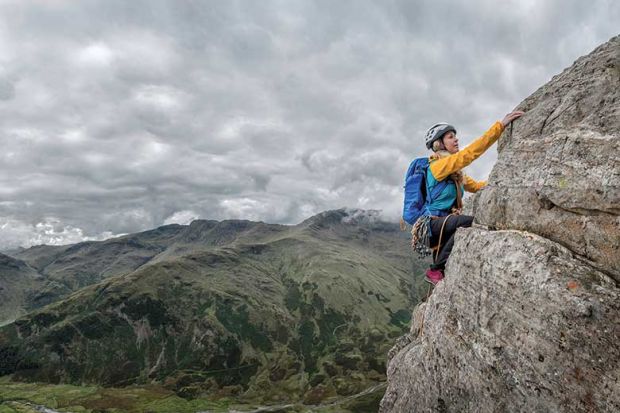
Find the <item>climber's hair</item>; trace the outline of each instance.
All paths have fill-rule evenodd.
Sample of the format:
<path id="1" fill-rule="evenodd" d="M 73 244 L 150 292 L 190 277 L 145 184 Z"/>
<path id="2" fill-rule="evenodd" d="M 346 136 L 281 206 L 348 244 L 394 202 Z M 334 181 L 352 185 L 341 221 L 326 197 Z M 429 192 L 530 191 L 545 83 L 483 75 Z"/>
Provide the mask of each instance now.
<path id="1" fill-rule="evenodd" d="M 443 144 L 442 139 L 437 139 L 439 140 L 434 141 L 432 145 L 432 150 L 435 152 L 437 152 L 441 150 L 445 150 L 445 148 Z"/>

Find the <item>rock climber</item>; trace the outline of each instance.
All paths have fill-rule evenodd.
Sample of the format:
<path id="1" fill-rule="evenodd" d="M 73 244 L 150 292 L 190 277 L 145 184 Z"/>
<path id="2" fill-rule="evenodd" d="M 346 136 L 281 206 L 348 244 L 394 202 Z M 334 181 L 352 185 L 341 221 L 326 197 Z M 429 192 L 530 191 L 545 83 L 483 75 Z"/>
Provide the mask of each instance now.
<path id="1" fill-rule="evenodd" d="M 462 201 L 462 195 L 464 190 L 475 193 L 486 185 L 487 181 L 476 181 L 462 172 L 462 168 L 468 166 L 496 142 L 509 123 L 523 115 L 523 111 L 515 111 L 506 115 L 502 121 L 497 121 L 484 134 L 462 150 L 459 150 L 459 143 L 456 130 L 452 125 L 445 123 L 438 123 L 429 128 L 425 136 L 426 147 L 434 152 L 429 159 L 430 164 L 426 176 L 428 193 L 440 182 L 447 179 L 452 180 L 452 184 L 448 184 L 428 205 L 428 216 L 415 223 L 423 222 L 428 226 L 430 247 L 436 250 L 433 255 L 433 263 L 426 272 L 425 280 L 435 285 L 443 279 L 445 266 L 453 246 L 456 229 L 462 227 L 471 227 L 473 220 L 473 216 L 461 215 Z M 414 226 L 414 243 L 416 237 L 415 232 L 420 230 L 420 225 Z"/>

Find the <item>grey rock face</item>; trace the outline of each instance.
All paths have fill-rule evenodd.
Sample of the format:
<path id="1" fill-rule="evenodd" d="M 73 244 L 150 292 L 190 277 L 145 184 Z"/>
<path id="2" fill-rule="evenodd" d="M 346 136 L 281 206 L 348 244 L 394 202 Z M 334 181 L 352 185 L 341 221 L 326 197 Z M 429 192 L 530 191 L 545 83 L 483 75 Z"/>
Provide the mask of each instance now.
<path id="1" fill-rule="evenodd" d="M 620 150 L 620 35 L 575 62 L 517 107 L 528 112 L 500 137 L 499 156 L 487 188 L 476 195 L 471 205 L 477 221 L 473 228 L 459 230 L 446 271 L 446 279 L 438 285 L 429 300 L 414 311 L 410 333 L 399 340 L 388 356 L 388 386 L 379 411 L 385 412 L 620 412 Z"/>
<path id="2" fill-rule="evenodd" d="M 574 258 L 572 252 L 556 243 L 530 233 L 511 230 L 494 231 L 473 228 L 458 231 L 454 250 L 447 268 L 448 278 L 438 285 L 428 301 L 414 313 L 409 343 L 393 356 L 388 365 L 388 387 L 382 403 L 381 412 L 553 412 L 620 411 L 620 291 L 609 277 Z"/>
<path id="3" fill-rule="evenodd" d="M 574 64 L 537 91 L 517 107 L 527 113 L 505 132 L 499 142 L 499 156 L 489 180 L 489 187 L 480 193 L 475 208 L 476 222 L 498 229 L 506 228 L 527 230 L 562 244 L 620 282 L 620 36 L 617 36 L 588 55 L 580 58 Z"/>

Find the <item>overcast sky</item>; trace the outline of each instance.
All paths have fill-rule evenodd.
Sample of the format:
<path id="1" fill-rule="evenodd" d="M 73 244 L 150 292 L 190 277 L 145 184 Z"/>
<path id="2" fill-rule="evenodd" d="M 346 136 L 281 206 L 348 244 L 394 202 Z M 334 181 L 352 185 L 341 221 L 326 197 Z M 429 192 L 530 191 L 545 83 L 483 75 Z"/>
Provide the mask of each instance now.
<path id="1" fill-rule="evenodd" d="M 402 178 L 410 160 L 424 154 L 423 133 L 434 122 L 447 121 L 455 125 L 463 148 L 550 78 L 619 32 L 620 4 L 617 0 L 495 1 L 248 1 L 97 1 L 0 1 L 0 249 L 39 244 L 63 244 L 149 229 L 169 222 L 186 223 L 196 218 L 219 219 L 239 218 L 293 224 L 323 210 L 346 207 L 382 210 L 384 218 L 397 221 L 402 205 Z M 467 173 L 477 179 L 486 179 L 496 158 L 495 147 L 469 167 Z"/>

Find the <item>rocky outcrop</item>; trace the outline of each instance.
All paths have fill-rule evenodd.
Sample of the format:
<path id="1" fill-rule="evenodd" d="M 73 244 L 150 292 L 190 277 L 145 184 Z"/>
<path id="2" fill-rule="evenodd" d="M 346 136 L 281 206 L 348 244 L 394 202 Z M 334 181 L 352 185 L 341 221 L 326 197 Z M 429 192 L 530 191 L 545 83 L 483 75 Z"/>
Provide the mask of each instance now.
<path id="1" fill-rule="evenodd" d="M 477 222 L 498 229 L 509 228 L 529 231 L 564 245 L 576 254 L 620 282 L 620 152 L 618 148 L 620 135 L 620 35 L 579 60 L 520 104 L 517 109 L 527 111 L 526 115 L 505 132 L 499 144 L 500 157 L 491 175 L 489 188 L 481 192 L 475 212 Z"/>
<path id="2" fill-rule="evenodd" d="M 494 231 L 475 228 L 468 231 L 459 231 L 455 249 L 447 270 L 449 277 L 438 286 L 430 298 L 414 318 L 409 344 L 392 358 L 389 364 L 389 386 L 383 402 L 383 411 L 407 412 L 414 411 L 528 412 L 615 411 L 620 408 L 619 375 L 620 347 L 617 342 L 620 332 L 620 292 L 609 277 L 574 258 L 573 253 L 558 244 L 528 232 L 510 230 Z M 487 252 L 476 256 L 475 260 L 471 258 L 471 250 Z"/>
<path id="3" fill-rule="evenodd" d="M 620 412 L 620 156 L 617 147 L 620 136 L 620 35 L 575 62 L 517 107 L 527 112 L 500 140 L 498 161 L 492 172 L 488 187 L 473 201 L 476 223 L 473 228 L 459 230 L 444 280 L 426 302 L 414 311 L 410 334 L 399 341 L 389 354 L 387 390 L 381 404 L 381 412 Z"/>

